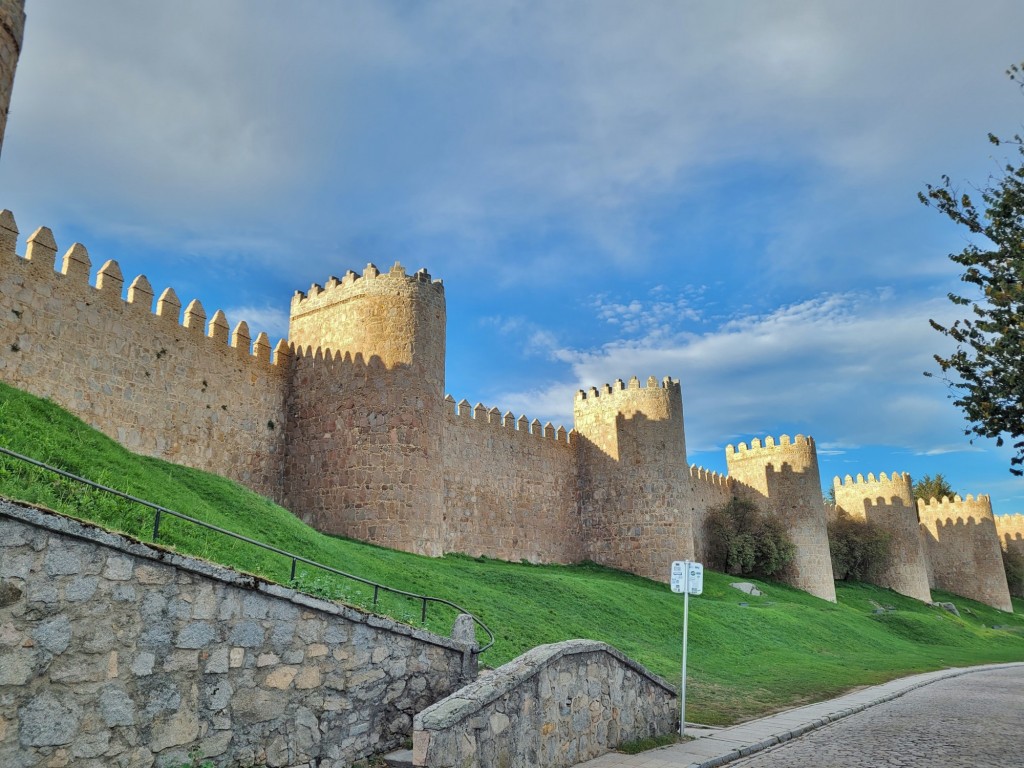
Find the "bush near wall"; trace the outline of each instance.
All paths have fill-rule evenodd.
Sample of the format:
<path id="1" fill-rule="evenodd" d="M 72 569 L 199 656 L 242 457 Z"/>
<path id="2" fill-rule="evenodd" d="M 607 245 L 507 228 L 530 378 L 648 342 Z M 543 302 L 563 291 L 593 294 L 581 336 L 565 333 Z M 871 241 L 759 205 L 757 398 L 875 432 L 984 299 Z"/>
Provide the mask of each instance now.
<path id="1" fill-rule="evenodd" d="M 854 518 L 841 510 L 835 519 L 829 523 L 828 530 L 829 545 L 834 575 L 837 580 L 860 581 L 872 582 L 884 568 L 888 562 L 891 551 L 892 536 L 882 528 L 866 520 Z"/>
<path id="2" fill-rule="evenodd" d="M 795 555 L 795 547 L 779 521 L 765 515 L 752 503 L 743 499 L 733 498 L 725 505 L 712 509 L 705 520 L 705 533 L 707 542 L 709 567 L 735 575 L 750 575 L 769 577 L 780 572 L 792 561 Z"/>

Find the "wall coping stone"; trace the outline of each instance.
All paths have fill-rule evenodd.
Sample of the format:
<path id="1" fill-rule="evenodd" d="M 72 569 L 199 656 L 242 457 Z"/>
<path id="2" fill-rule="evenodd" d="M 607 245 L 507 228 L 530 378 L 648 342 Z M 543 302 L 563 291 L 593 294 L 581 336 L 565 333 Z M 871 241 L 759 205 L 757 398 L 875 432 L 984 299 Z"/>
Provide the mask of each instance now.
<path id="1" fill-rule="evenodd" d="M 79 520 L 45 508 L 14 501 L 0 495 L 0 515 L 29 525 L 87 541 L 134 556 L 162 563 L 237 587 L 249 589 L 322 613 L 342 617 L 349 621 L 413 638 L 426 643 L 464 653 L 471 653 L 475 646 L 404 624 L 383 616 L 362 611 L 352 607 L 311 596 L 266 580 L 258 576 L 241 572 L 155 545 L 143 543 L 125 534 L 113 533 L 93 523 Z"/>

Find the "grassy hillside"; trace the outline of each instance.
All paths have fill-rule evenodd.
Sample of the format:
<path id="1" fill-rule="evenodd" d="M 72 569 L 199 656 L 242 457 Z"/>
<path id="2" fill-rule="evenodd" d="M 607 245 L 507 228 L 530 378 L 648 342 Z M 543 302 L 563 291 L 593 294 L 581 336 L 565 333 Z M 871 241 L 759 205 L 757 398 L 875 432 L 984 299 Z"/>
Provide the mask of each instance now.
<path id="1" fill-rule="evenodd" d="M 682 598 L 661 584 L 597 566 L 533 566 L 457 556 L 430 559 L 318 534 L 286 511 L 222 478 L 132 454 L 53 405 L 0 384 L 0 445 L 239 533 L 347 571 L 403 589 L 450 599 L 476 614 L 494 630 L 499 639 L 481 662 L 498 666 L 536 644 L 581 637 L 607 641 L 674 683 L 680 673 Z M 730 587 L 731 577 L 707 572 L 704 595 L 691 599 L 688 716 L 708 723 L 727 723 L 916 671 L 994 661 L 1024 660 L 1024 618 L 999 612 L 972 601 L 940 593 L 935 598 L 957 603 L 961 618 L 885 590 L 861 584 L 838 584 L 839 604 L 831 604 L 776 583 L 759 584 L 765 595 L 754 599 Z M 148 540 L 152 525 L 151 511 L 76 486 L 8 458 L 0 458 L 0 495 L 39 504 Z M 161 524 L 161 543 L 287 584 L 290 562 L 282 558 L 173 520 Z M 369 594 L 303 573 L 299 575 L 305 586 L 359 604 L 368 604 Z M 419 619 L 417 606 L 391 599 L 378 609 L 410 623 Z M 426 624 L 435 631 L 448 632 L 451 617 L 433 609 Z M 1024 603 L 1015 603 L 1019 614 L 1024 614 Z"/>

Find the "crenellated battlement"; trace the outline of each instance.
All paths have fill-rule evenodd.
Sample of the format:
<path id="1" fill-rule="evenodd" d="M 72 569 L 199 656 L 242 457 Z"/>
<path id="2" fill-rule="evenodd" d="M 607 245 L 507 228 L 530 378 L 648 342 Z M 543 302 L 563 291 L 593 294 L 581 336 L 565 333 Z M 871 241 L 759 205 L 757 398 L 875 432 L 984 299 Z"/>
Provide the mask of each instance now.
<path id="1" fill-rule="evenodd" d="M 469 423 L 511 431 L 533 438 L 549 439 L 567 445 L 571 445 L 576 435 L 574 429 L 567 432 L 562 424 L 556 428 L 550 421 L 542 425 L 538 419 L 529 420 L 525 414 L 517 417 L 509 410 L 503 415 L 496 406 L 489 409 L 480 402 L 474 406 L 464 399 L 457 403 L 451 394 L 445 396 L 447 418 L 456 422 Z"/>
<path id="2" fill-rule="evenodd" d="M 956 495 L 952 497 L 932 498 L 928 500 L 918 499 L 917 506 L 919 517 L 922 523 L 931 522 L 941 522 L 945 520 L 967 520 L 973 517 L 977 523 L 984 519 L 993 520 L 993 514 L 989 495 L 985 494 L 972 495 L 968 493 L 966 497 Z"/>
<path id="3" fill-rule="evenodd" d="M 727 445 L 726 450 L 727 456 L 737 455 L 745 457 L 766 456 L 770 454 L 780 454 L 791 450 L 808 451 L 815 451 L 815 443 L 813 437 L 798 434 L 791 440 L 790 435 L 782 434 L 777 443 L 772 436 L 767 436 L 763 442 L 757 438 L 752 439 L 749 448 L 745 442 L 741 442 L 735 447 L 731 444 Z"/>
<path id="4" fill-rule="evenodd" d="M 165 288 L 153 308 L 154 291 L 145 275 L 137 275 L 128 287 L 127 295 L 123 295 L 125 280 L 117 260 L 106 260 L 96 273 L 94 283 L 90 284 L 92 261 L 87 248 L 80 243 L 73 243 L 59 260 L 60 270 L 56 268 L 58 248 L 52 232 L 48 227 L 38 227 L 27 240 L 24 259 L 16 253 L 18 230 L 12 211 L 0 210 L 0 258 L 27 272 L 26 279 L 37 279 L 41 281 L 60 280 L 64 286 L 93 292 L 99 300 L 120 305 L 127 311 L 133 311 L 157 321 L 173 323 L 209 340 L 210 345 L 223 345 L 235 349 L 240 357 L 250 359 L 257 364 L 284 366 L 290 362 L 290 349 L 284 340 L 279 341 L 272 356 L 269 338 L 265 332 L 259 333 L 253 344 L 247 322 L 239 321 L 232 331 L 222 310 L 216 310 L 209 324 L 205 323 L 206 315 L 198 299 L 192 301 L 181 319 L 181 303 L 172 287 Z"/>
<path id="5" fill-rule="evenodd" d="M 679 393 L 680 389 L 679 381 L 667 376 L 660 381 L 652 374 L 643 385 L 637 376 L 632 376 L 626 384 L 622 379 L 616 379 L 613 384 L 605 384 L 601 387 L 591 387 L 587 390 L 579 389 L 575 396 L 576 407 L 597 404 L 606 404 L 618 397 L 629 397 L 638 391 L 664 390 L 666 394 Z"/>
<path id="6" fill-rule="evenodd" d="M 724 490 L 730 490 L 736 481 L 726 475 L 694 465 L 690 465 L 689 470 L 690 476 L 693 481 L 701 483 L 705 485 Z"/>
<path id="7" fill-rule="evenodd" d="M 422 288 L 443 296 L 444 292 L 443 282 L 439 279 L 434 280 L 426 269 L 422 269 L 411 275 L 407 274 L 405 269 L 398 261 L 388 272 L 382 272 L 372 263 L 368 263 L 361 275 L 349 269 L 341 279 L 331 275 L 324 285 L 314 283 L 307 292 L 296 291 L 291 299 L 292 314 L 302 313 L 344 301 L 350 296 L 363 294 L 369 291 L 385 293 Z"/>
<path id="8" fill-rule="evenodd" d="M 884 472 L 880 473 L 877 479 L 873 473 L 868 473 L 867 478 L 858 473 L 855 478 L 848 474 L 842 479 L 838 476 L 834 476 L 833 485 L 837 487 L 843 487 L 863 485 L 874 485 L 890 483 L 899 484 L 909 483 L 911 479 L 909 473 L 900 473 L 895 471 L 891 474 L 891 478 Z"/>
<path id="9" fill-rule="evenodd" d="M 918 507 L 936 507 L 955 506 L 959 505 L 963 506 L 978 503 L 990 503 L 990 496 L 987 494 L 979 494 L 975 496 L 971 494 L 967 494 L 965 498 L 958 495 L 951 497 L 945 496 L 941 498 L 932 497 L 930 500 L 918 499 Z"/>

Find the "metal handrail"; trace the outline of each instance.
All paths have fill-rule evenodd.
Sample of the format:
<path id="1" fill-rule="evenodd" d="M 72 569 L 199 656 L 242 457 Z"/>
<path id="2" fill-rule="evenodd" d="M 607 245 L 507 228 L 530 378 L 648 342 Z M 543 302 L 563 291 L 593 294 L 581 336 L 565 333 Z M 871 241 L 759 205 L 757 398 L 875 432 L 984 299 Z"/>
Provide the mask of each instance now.
<path id="1" fill-rule="evenodd" d="M 474 649 L 473 653 L 483 653 L 494 645 L 495 637 L 489 628 L 478 618 L 454 603 L 445 599 L 408 592 L 360 577 L 214 525 L 73 474 L 0 446 L 0 453 L 28 463 L 66 478 L 119 497 L 154 510 L 153 543 L 157 542 L 161 517 L 165 514 L 250 544 L 291 559 L 291 579 L 294 583 L 297 563 L 302 563 L 372 587 L 374 591 L 373 604 L 377 605 L 379 592 L 383 591 L 421 602 L 421 622 L 425 624 L 428 602 L 443 605 L 470 616 L 475 624 L 487 634 L 490 642 L 478 649 Z"/>

